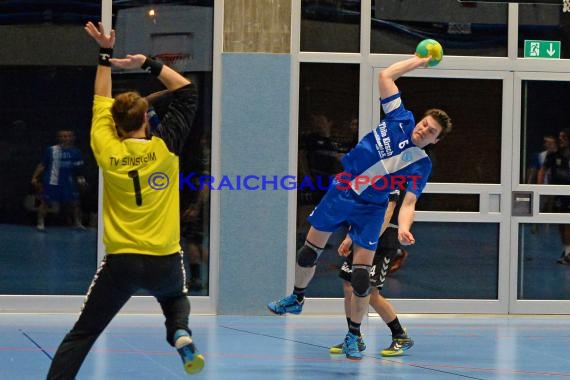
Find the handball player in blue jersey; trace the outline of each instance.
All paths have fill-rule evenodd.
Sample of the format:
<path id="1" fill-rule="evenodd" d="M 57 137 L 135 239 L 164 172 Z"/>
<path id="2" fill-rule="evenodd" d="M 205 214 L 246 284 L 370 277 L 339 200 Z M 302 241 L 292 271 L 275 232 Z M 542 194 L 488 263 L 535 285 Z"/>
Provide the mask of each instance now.
<path id="1" fill-rule="evenodd" d="M 74 146 L 75 134 L 70 130 L 63 129 L 57 132 L 58 144 L 48 147 L 44 152 L 42 161 L 36 168 L 32 176 L 31 182 L 40 195 L 41 202 L 38 208 L 37 227 L 38 231 L 45 231 L 45 219 L 47 215 L 49 207 L 54 203 L 61 205 L 66 203 L 70 206 L 73 216 L 73 220 L 74 226 L 81 229 L 85 228 L 81 222 L 81 215 L 79 191 L 80 188 L 84 189 L 86 185 L 86 181 L 82 174 L 84 163 L 81 150 Z"/>
<path id="2" fill-rule="evenodd" d="M 344 171 L 337 176 L 328 192 L 307 218 L 311 226 L 304 245 L 297 253 L 293 294 L 268 304 L 269 311 L 279 315 L 287 313 L 298 314 L 302 311 L 305 291 L 315 273 L 315 266 L 331 234 L 340 227 L 348 223 L 351 227 L 349 235 L 353 243 L 353 269 L 351 277 L 354 296 L 351 300 L 351 322 L 342 349 L 347 358 L 357 360 L 363 358 L 358 346 L 361 323 L 368 307 L 371 288 L 369 275 L 388 202 L 390 192 L 401 187 L 407 189 L 398 217 L 398 239 L 402 245 L 415 244 L 414 236 L 410 231 L 414 216 L 416 202 L 425 187 L 433 165 L 424 149 L 428 145 L 435 144 L 451 131 L 452 124 L 448 115 L 440 109 L 429 109 L 417 124 L 412 113 L 405 108 L 398 88 L 395 82 L 399 77 L 417 68 L 426 67 L 430 57 L 413 57 L 395 63 L 380 72 L 378 80 L 381 106 L 385 114 L 384 119 L 355 146 L 342 160 Z"/>

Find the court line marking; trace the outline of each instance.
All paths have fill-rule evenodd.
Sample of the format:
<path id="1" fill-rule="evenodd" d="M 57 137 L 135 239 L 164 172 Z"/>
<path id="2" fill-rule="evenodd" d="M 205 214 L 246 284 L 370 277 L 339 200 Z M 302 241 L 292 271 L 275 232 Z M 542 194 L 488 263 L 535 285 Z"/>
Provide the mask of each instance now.
<path id="1" fill-rule="evenodd" d="M 403 363 L 399 361 L 382 358 L 379 358 L 375 356 L 363 355 L 363 356 L 377 360 L 385 361 L 390 363 L 402 365 L 431 371 L 441 373 L 448 374 L 464 378 L 476 380 L 486 380 L 481 378 L 456 373 L 423 366 L 421 365 L 407 363 Z M 218 325 L 219 327 L 231 330 L 250 334 L 254 335 L 267 337 L 275 339 L 288 341 L 301 344 L 315 347 L 319 348 L 323 348 L 328 350 L 328 347 L 320 345 L 288 338 L 279 337 L 263 333 L 254 332 L 246 330 L 222 325 Z"/>
<path id="2" fill-rule="evenodd" d="M 18 329 L 21 333 L 23 335 L 42 352 L 52 361 L 53 361 L 53 357 L 38 343 L 29 335 L 24 331 L 22 329 Z"/>

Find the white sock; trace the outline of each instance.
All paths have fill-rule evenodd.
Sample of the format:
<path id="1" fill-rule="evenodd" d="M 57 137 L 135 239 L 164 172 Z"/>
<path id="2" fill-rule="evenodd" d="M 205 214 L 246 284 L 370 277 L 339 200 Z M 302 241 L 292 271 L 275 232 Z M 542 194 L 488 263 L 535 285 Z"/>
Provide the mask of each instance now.
<path id="1" fill-rule="evenodd" d="M 186 335 L 180 337 L 176 340 L 175 345 L 176 349 L 178 349 L 182 347 L 191 343 L 192 343 L 192 340 L 190 336 Z"/>
<path id="2" fill-rule="evenodd" d="M 565 256 L 570 256 L 570 245 L 565 245 Z"/>

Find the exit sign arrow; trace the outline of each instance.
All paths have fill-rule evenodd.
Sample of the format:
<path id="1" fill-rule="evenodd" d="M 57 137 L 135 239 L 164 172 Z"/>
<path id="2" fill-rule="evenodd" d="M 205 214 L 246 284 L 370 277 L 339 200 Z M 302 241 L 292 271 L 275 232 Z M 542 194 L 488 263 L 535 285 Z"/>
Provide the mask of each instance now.
<path id="1" fill-rule="evenodd" d="M 553 43 L 550 43 L 549 45 L 549 49 L 547 51 L 548 55 L 552 57 L 556 52 L 555 48 L 554 50 L 553 47 Z"/>

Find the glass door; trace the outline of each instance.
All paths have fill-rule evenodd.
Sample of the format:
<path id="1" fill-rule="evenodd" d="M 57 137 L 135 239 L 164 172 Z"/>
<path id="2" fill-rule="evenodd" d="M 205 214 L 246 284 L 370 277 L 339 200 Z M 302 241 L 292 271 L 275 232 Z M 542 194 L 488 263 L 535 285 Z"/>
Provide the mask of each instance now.
<path id="1" fill-rule="evenodd" d="M 405 105 L 419 120 L 425 110 L 435 107 L 446 110 L 454 122 L 454 131 L 430 151 L 433 169 L 428 186 L 418 202 L 415 222 L 412 228 L 416 238 L 416 245 L 405 248 L 408 254 L 404 265 L 396 272 L 388 276 L 383 293 L 391 299 L 399 312 L 474 313 L 507 313 L 508 302 L 510 207 L 510 186 L 506 185 L 510 180 L 511 157 L 512 141 L 510 133 L 512 118 L 512 73 L 492 71 L 417 70 L 397 82 Z M 374 121 L 380 118 L 379 104 L 374 102 Z M 374 99 L 378 99 L 376 87 Z M 375 69 L 375 78 L 379 70 Z"/>
<path id="2" fill-rule="evenodd" d="M 506 313 L 508 309 L 509 273 L 510 189 L 513 73 L 489 70 L 473 71 L 449 70 L 417 70 L 397 80 L 405 105 L 419 120 L 425 111 L 434 107 L 446 110 L 453 120 L 455 130 L 431 150 L 433 169 L 428 185 L 417 206 L 416 220 L 413 226 L 417 244 L 406 248 L 408 255 L 404 265 L 396 272 L 387 276 L 383 291 L 400 313 Z M 338 277 L 339 257 L 335 250 L 342 236 L 339 232 L 339 238 L 329 241 L 330 248 L 323 256 L 310 288 L 311 303 L 307 304 L 308 312 L 338 312 L 342 309 L 342 285 Z M 366 106 L 358 126 L 360 137 L 368 132 L 381 119 L 376 79 L 382 63 L 373 69 L 361 71 L 360 76 L 369 80 L 359 82 L 373 84 L 367 88 L 360 88 L 361 97 L 367 92 Z"/>
<path id="3" fill-rule="evenodd" d="M 570 167 L 568 160 L 570 153 L 568 142 L 570 135 L 570 115 L 567 110 L 567 100 L 570 93 L 570 82 L 567 74 L 559 73 L 526 72 L 515 74 L 514 89 L 515 110 L 513 116 L 513 155 L 512 186 L 513 190 L 511 236 L 510 300 L 509 311 L 513 313 L 553 314 L 567 313 L 570 309 Z"/>

